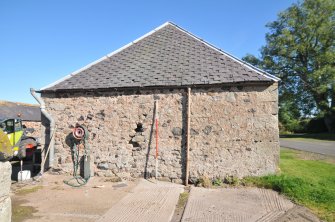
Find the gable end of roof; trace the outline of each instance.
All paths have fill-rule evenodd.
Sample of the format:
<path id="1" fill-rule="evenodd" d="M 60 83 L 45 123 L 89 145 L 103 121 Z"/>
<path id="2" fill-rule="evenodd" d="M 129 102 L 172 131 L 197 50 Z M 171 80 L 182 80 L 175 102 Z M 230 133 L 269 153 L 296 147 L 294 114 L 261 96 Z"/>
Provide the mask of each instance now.
<path id="1" fill-rule="evenodd" d="M 69 90 L 74 89 L 80 89 L 70 85 L 74 83 L 69 80 L 77 77 L 78 74 L 90 79 L 86 76 L 93 73 L 89 70 L 103 63 L 112 63 L 110 60 L 117 56 L 122 62 L 122 57 L 120 54 L 140 46 L 142 42 L 153 44 L 148 39 L 153 39 L 158 40 L 157 47 L 165 52 L 163 47 L 167 47 L 169 50 L 169 38 L 174 38 L 170 36 L 172 30 L 178 33 L 173 36 L 183 38 L 199 47 L 200 43 L 209 48 L 202 48 L 202 50 L 206 51 L 212 50 L 216 52 L 216 60 L 220 54 L 221 55 L 228 59 L 232 66 L 236 69 L 235 72 L 243 72 L 238 76 L 234 77 L 222 77 L 222 73 L 226 73 L 225 67 L 219 67 L 222 69 L 220 74 L 216 74 L 212 81 L 207 81 L 207 84 L 226 83 L 231 82 L 245 82 L 252 81 L 257 82 L 258 80 L 261 82 L 278 82 L 280 79 L 268 73 L 245 62 L 209 43 L 171 22 L 167 22 L 162 25 L 124 46 L 120 48 L 68 75 L 40 89 L 39 92 L 54 91 L 65 89 Z M 199 84 L 206 83 L 206 79 L 210 70 L 206 70 L 201 67 L 201 64 L 197 64 L 203 73 L 199 73 L 195 74 L 198 79 L 195 83 L 193 82 L 194 76 L 186 76 L 190 73 L 184 73 L 188 70 L 191 74 L 198 70 L 192 70 L 188 67 L 180 67 L 187 70 L 183 73 L 179 74 L 179 77 L 175 76 L 175 79 L 171 79 L 166 73 L 162 76 L 157 76 L 157 81 L 152 83 L 152 85 L 146 83 L 142 78 L 146 76 L 138 76 L 138 73 L 148 72 L 146 74 L 152 76 L 144 67 L 143 69 L 126 75 L 128 79 L 114 83 L 96 83 L 85 87 L 82 89 L 114 88 L 141 87 L 165 85 L 173 86 Z M 114 70 L 103 70 L 103 75 L 112 75 L 113 78 L 117 77 L 122 79 L 125 74 L 124 69 Z M 174 52 L 171 52 L 167 55 L 174 59 Z M 133 61 L 128 58 L 123 56 L 125 62 Z M 171 67 L 179 66 L 178 61 L 171 65 Z M 187 50 L 191 53 L 194 47 L 190 46 Z M 252 74 L 250 78 L 245 78 L 249 72 Z M 157 32 L 167 36 L 160 37 Z M 133 58 L 138 59 L 135 56 L 128 52 Z M 115 66 L 115 62 L 107 67 Z M 159 65 L 165 66 L 167 64 L 163 63 Z M 137 62 L 141 64 L 141 58 Z M 178 51 L 179 47 L 173 48 Z M 214 54 L 211 52 L 206 52 L 209 54 Z M 228 72 L 231 67 L 227 67 Z M 153 61 L 153 63 L 157 63 L 157 61 Z M 202 53 L 201 48 L 199 53 Z M 155 49 L 153 46 L 151 50 Z"/>

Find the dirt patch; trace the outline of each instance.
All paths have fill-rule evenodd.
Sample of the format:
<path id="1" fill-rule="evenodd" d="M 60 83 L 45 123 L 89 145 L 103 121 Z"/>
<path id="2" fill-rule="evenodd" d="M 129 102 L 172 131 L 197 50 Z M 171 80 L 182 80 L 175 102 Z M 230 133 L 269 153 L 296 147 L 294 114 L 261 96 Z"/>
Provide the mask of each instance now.
<path id="1" fill-rule="evenodd" d="M 37 218 L 32 215 L 37 212 L 37 209 L 31 206 L 24 206 L 25 203 L 27 203 L 27 201 L 17 199 L 13 199 L 15 200 L 12 200 L 12 222 L 22 222 L 27 219 L 30 219 Z"/>
<path id="2" fill-rule="evenodd" d="M 88 222 L 95 221 L 116 203 L 130 192 L 130 191 L 138 182 L 121 182 L 119 183 L 105 182 L 105 178 L 93 177 L 89 181 L 85 186 L 78 188 L 71 187 L 63 183 L 63 180 L 69 178 L 69 176 L 45 174 L 40 182 L 20 183 L 16 183 L 12 185 L 12 195 L 11 197 L 13 205 L 13 221 L 18 222 L 22 221 L 27 222 L 40 222 L 44 221 L 53 222 L 65 221 L 82 222 Z"/>
<path id="3" fill-rule="evenodd" d="M 33 185 L 26 182 L 22 183 L 14 183 L 12 186 L 12 190 L 15 194 L 16 198 L 11 197 L 12 201 L 12 221 L 15 222 L 21 222 L 27 219 L 30 219 L 39 218 L 32 215 L 35 213 L 39 211 L 34 207 L 25 205 L 29 202 L 23 197 L 26 195 L 34 193 L 43 188 L 41 185 Z"/>
<path id="4" fill-rule="evenodd" d="M 32 193 L 39 191 L 38 190 L 43 188 L 43 186 L 38 185 L 36 186 L 25 188 L 19 189 L 16 191 L 16 195 L 26 195 Z"/>

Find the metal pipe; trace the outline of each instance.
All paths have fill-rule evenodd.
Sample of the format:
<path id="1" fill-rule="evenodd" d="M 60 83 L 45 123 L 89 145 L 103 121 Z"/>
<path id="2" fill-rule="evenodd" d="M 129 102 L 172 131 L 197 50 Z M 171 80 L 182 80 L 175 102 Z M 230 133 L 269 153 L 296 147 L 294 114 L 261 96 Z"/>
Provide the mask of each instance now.
<path id="1" fill-rule="evenodd" d="M 54 158 L 54 142 L 55 142 L 54 138 L 55 126 L 55 122 L 51 115 L 47 112 L 45 108 L 45 104 L 42 98 L 37 96 L 36 93 L 35 89 L 31 88 L 30 89 L 31 95 L 33 96 L 40 105 L 41 113 L 49 120 L 50 124 L 49 145 L 48 143 L 48 145 L 47 152 L 46 152 L 44 160 L 42 158 L 41 169 L 41 174 L 43 173 L 44 169 L 45 159 L 47 158 L 48 152 L 49 154 L 49 167 L 51 167 L 53 166 Z"/>
<path id="2" fill-rule="evenodd" d="M 185 169 L 185 186 L 189 185 L 188 184 L 189 176 L 189 156 L 190 138 L 190 112 L 191 106 L 190 108 L 191 101 L 190 96 L 191 98 L 191 88 L 187 88 L 187 121 L 186 125 L 187 129 L 186 136 L 186 156 L 185 160 L 186 164 Z"/>

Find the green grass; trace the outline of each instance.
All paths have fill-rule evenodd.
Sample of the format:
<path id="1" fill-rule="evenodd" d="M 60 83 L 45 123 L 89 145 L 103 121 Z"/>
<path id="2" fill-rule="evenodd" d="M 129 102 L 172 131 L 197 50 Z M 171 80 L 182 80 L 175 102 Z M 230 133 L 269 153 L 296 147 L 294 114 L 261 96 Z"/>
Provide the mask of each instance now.
<path id="1" fill-rule="evenodd" d="M 20 206 L 22 205 L 13 207 L 12 212 L 12 222 L 22 222 L 28 219 L 31 219 L 35 217 L 32 215 L 38 211 L 33 207 L 31 206 Z"/>
<path id="2" fill-rule="evenodd" d="M 307 134 L 288 134 L 280 135 L 281 138 L 297 139 L 306 140 L 320 140 L 331 141 L 335 141 L 335 134 L 333 133 L 321 133 L 311 134 L 305 133 Z"/>
<path id="3" fill-rule="evenodd" d="M 184 193 L 180 193 L 179 199 L 177 204 L 177 208 L 184 208 L 188 199 L 189 195 L 189 192 L 182 192 Z"/>
<path id="4" fill-rule="evenodd" d="M 39 185 L 38 186 L 34 186 L 29 188 L 25 188 L 21 189 L 16 192 L 17 195 L 24 195 L 36 192 L 44 187 Z"/>
<path id="5" fill-rule="evenodd" d="M 251 177 L 245 178 L 243 182 L 246 184 L 272 189 L 284 194 L 296 203 L 301 204 L 309 208 L 321 218 L 327 221 L 334 221 L 335 217 L 335 164 L 330 163 L 320 160 L 311 160 L 301 159 L 299 156 L 299 151 L 296 151 L 288 149 L 282 149 L 280 157 L 280 166 L 281 172 L 276 175 L 272 175 L 261 177 Z"/>

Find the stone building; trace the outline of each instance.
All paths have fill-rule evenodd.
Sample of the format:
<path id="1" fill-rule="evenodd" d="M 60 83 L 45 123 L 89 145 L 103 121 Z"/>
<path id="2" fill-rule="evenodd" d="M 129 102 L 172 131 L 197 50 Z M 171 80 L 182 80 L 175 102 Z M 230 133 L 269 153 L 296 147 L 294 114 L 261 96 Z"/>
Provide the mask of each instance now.
<path id="1" fill-rule="evenodd" d="M 4 101 L 0 101 L 0 119 L 17 118 L 18 118 L 22 119 L 22 123 L 25 128 L 26 128 L 26 132 L 27 136 L 38 137 L 42 136 L 41 135 L 41 112 L 39 106 L 39 105 L 15 102 Z"/>
<path id="2" fill-rule="evenodd" d="M 213 46 L 174 24 L 168 22 L 140 38 L 52 84 L 43 88 L 39 91 L 46 104 L 46 109 L 56 120 L 55 147 L 55 161 L 54 166 L 66 172 L 71 172 L 72 168 L 70 149 L 66 143 L 66 137 L 77 122 L 85 125 L 89 128 L 91 150 L 97 174 L 107 176 L 114 173 L 122 177 L 141 177 L 152 174 L 155 168 L 155 152 L 156 130 L 154 123 L 156 100 L 159 121 L 158 134 L 159 144 L 158 171 L 160 177 L 176 182 L 181 182 L 188 174 L 190 179 L 205 175 L 211 178 L 230 176 L 242 177 L 252 175 L 262 175 L 275 172 L 278 164 L 279 154 L 278 129 L 278 78 L 254 67 Z"/>

